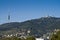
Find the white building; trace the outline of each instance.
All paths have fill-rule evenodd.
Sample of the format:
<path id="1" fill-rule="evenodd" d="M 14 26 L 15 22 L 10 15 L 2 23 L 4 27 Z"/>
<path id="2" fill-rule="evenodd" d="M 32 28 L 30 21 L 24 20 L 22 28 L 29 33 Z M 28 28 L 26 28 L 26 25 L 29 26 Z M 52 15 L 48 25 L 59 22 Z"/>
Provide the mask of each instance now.
<path id="1" fill-rule="evenodd" d="M 45 40 L 42 38 L 36 38 L 36 40 Z"/>

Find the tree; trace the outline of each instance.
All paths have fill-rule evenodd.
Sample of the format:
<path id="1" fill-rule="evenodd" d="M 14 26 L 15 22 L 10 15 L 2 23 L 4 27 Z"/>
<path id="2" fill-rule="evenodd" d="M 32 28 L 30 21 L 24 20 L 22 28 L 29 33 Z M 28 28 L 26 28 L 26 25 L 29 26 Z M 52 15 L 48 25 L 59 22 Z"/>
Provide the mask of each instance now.
<path id="1" fill-rule="evenodd" d="M 22 39 L 17 37 L 13 36 L 15 37 L 9 37 L 8 39 L 8 37 L 1 39 L 4 40 L 20 40 Z"/>
<path id="2" fill-rule="evenodd" d="M 50 39 L 51 40 L 60 40 L 60 31 L 56 32 L 56 34 L 53 34 Z"/>
<path id="3" fill-rule="evenodd" d="M 35 37 L 31 36 L 29 37 L 27 37 L 26 40 L 36 40 Z"/>

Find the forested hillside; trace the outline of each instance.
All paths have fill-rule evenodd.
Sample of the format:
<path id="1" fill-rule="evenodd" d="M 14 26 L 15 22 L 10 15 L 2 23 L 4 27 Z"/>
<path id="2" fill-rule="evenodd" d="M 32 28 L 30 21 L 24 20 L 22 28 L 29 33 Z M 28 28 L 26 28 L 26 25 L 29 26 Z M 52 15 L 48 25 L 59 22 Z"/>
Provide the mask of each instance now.
<path id="1" fill-rule="evenodd" d="M 32 32 L 29 34 L 34 35 L 41 35 L 46 33 L 49 32 L 53 31 L 55 29 L 60 29 L 60 18 L 52 17 L 43 17 L 41 18 L 35 19 L 24 21 L 26 22 L 13 22 L 7 23 L 0 25 L 0 34 L 11 33 L 15 33 L 21 31 L 22 29 L 26 31 L 29 30 Z"/>

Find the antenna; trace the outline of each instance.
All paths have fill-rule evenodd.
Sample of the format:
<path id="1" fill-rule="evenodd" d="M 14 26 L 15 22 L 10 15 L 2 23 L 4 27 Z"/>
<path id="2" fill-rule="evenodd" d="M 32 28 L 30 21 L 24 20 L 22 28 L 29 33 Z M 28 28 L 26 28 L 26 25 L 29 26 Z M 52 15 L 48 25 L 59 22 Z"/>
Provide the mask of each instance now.
<path id="1" fill-rule="evenodd" d="M 8 24 L 10 21 L 10 11 L 8 10 L 9 11 L 8 14 Z"/>
<path id="2" fill-rule="evenodd" d="M 10 15 L 8 15 L 8 19 L 10 22 Z"/>

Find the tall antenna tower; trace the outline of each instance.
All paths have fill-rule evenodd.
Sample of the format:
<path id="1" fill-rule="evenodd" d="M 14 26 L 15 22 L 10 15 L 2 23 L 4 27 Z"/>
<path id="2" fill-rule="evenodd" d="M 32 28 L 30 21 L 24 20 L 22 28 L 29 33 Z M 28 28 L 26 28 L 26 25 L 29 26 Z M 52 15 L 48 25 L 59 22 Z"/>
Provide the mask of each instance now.
<path id="1" fill-rule="evenodd" d="M 8 20 L 10 23 L 10 13 L 8 16 Z"/>
<path id="2" fill-rule="evenodd" d="M 8 24 L 10 21 L 10 10 L 8 13 Z"/>

